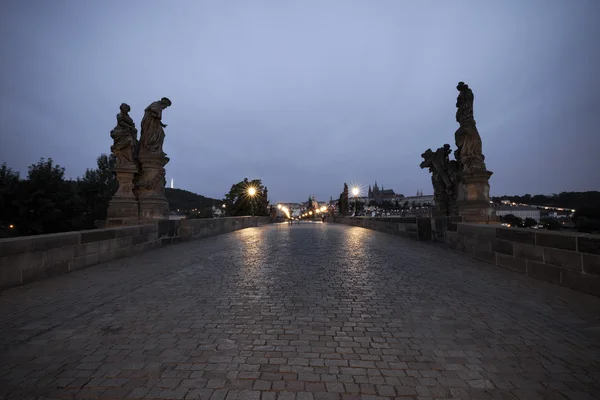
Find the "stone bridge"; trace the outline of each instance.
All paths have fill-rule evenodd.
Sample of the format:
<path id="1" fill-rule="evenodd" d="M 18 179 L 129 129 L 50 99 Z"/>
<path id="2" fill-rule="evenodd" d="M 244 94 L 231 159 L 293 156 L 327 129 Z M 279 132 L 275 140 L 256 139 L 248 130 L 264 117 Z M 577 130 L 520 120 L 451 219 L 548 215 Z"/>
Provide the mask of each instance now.
<path id="1" fill-rule="evenodd" d="M 159 248 L 130 257 L 115 258 L 119 243 L 147 247 L 138 228 L 133 237 L 114 233 L 93 233 L 105 242 L 102 252 L 81 254 L 89 238 L 72 239 L 72 250 L 45 250 L 41 257 L 72 272 L 39 281 L 24 279 L 37 274 L 20 272 L 21 285 L 0 292 L 0 399 L 110 399 L 133 398 L 156 399 L 505 399 L 600 399 L 600 298 L 525 275 L 449 250 L 442 246 L 354 226 L 338 224 L 309 223 L 297 225 L 271 224 Z M 77 269 L 92 253 L 96 265 Z"/>

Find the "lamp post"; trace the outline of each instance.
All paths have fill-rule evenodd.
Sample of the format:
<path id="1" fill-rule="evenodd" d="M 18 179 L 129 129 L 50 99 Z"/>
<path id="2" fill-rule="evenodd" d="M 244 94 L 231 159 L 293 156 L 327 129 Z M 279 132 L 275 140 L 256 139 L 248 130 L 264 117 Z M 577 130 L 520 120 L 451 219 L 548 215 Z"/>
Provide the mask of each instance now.
<path id="1" fill-rule="evenodd" d="M 357 215 L 358 217 L 357 201 L 358 196 L 360 192 L 360 189 L 356 186 L 352 188 L 352 194 L 354 195 L 355 201 L 355 207 L 354 209 L 355 213 L 354 213 L 356 218 Z"/>
<path id="2" fill-rule="evenodd" d="M 252 187 L 249 187 L 248 190 L 248 195 L 250 196 L 251 206 L 251 213 L 253 217 L 254 215 L 254 198 L 256 194 L 256 188 Z"/>
<path id="3" fill-rule="evenodd" d="M 222 207 L 222 214 L 224 218 L 226 215 L 226 204 L 223 204 Z"/>

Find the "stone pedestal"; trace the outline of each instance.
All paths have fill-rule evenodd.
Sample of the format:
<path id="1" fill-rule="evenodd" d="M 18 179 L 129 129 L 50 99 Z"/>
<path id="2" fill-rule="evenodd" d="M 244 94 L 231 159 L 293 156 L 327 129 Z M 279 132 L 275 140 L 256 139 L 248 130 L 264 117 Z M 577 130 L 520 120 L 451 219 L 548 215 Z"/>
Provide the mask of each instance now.
<path id="1" fill-rule="evenodd" d="M 133 192 L 134 186 L 134 176 L 138 171 L 137 167 L 133 164 L 130 165 L 116 166 L 112 169 L 115 174 L 118 182 L 118 189 L 110 201 L 107 213 L 107 222 L 109 225 L 125 223 L 132 221 L 137 220 L 139 212 L 137 200 Z"/>
<path id="2" fill-rule="evenodd" d="M 139 215 L 140 219 L 167 219 L 169 216 L 169 211 L 168 202 L 165 195 L 165 171 L 164 166 L 169 162 L 169 158 L 162 154 L 146 153 L 140 152 L 139 159 L 141 166 L 141 171 L 136 183 L 136 192 L 139 204 Z"/>
<path id="3" fill-rule="evenodd" d="M 490 191 L 489 179 L 493 173 L 486 170 L 477 171 L 461 174 L 457 195 L 457 200 L 458 214 L 462 217 L 464 222 L 489 222 L 494 220 L 494 212 L 490 202 L 489 189 Z"/>

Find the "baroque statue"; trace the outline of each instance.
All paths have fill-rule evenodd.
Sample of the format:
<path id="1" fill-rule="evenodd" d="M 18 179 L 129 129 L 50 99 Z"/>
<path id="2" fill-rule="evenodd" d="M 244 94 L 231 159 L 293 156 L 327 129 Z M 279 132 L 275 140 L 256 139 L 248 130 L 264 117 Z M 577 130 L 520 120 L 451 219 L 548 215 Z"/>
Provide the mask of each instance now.
<path id="1" fill-rule="evenodd" d="M 482 141 L 477 129 L 473 114 L 473 109 L 474 95 L 471 89 L 463 82 L 458 82 L 457 89 L 459 92 L 456 105 L 457 109 L 456 116 L 456 121 L 461 125 L 455 133 L 455 141 L 457 148 L 455 155 L 456 160 L 460 163 L 463 172 L 471 172 L 479 170 L 487 169 L 484 162 L 485 158 L 482 152 Z"/>
<path id="2" fill-rule="evenodd" d="M 151 103 L 145 110 L 144 116 L 142 120 L 141 127 L 140 145 L 139 152 L 142 153 L 151 153 L 164 156 L 163 146 L 165 135 L 164 129 L 168 126 L 162 123 L 162 111 L 172 104 L 168 98 L 164 97 L 161 100 Z"/>
<path id="3" fill-rule="evenodd" d="M 421 169 L 428 168 L 432 175 L 431 179 L 434 190 L 434 201 L 439 212 L 445 215 L 452 215 L 456 213 L 456 201 L 460 167 L 457 161 L 448 159 L 451 152 L 450 145 L 446 144 L 439 148 L 434 152 L 428 148 L 421 156 L 423 160 L 420 165 Z"/>
<path id="4" fill-rule="evenodd" d="M 111 151 L 116 157 L 116 166 L 132 165 L 135 164 L 135 157 L 137 142 L 137 130 L 132 119 L 128 114 L 131 109 L 129 105 L 123 102 L 120 107 L 120 113 L 116 115 L 117 121 L 117 125 L 110 133 L 111 138 L 115 141 L 111 147 Z"/>

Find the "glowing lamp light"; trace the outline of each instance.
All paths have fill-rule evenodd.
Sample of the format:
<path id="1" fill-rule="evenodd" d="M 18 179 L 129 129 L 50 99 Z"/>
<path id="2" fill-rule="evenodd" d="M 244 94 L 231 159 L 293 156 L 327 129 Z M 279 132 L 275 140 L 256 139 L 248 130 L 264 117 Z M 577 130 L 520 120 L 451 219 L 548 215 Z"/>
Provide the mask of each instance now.
<path id="1" fill-rule="evenodd" d="M 352 188 L 352 193 L 354 196 L 358 196 L 360 192 L 359 188 L 355 186 L 355 187 Z"/>
<path id="2" fill-rule="evenodd" d="M 248 188 L 248 193 L 251 197 L 252 196 L 256 195 L 256 188 L 252 187 Z"/>
<path id="3" fill-rule="evenodd" d="M 10 224 L 9 227 L 10 229 L 14 229 L 14 225 L 12 224 Z"/>

